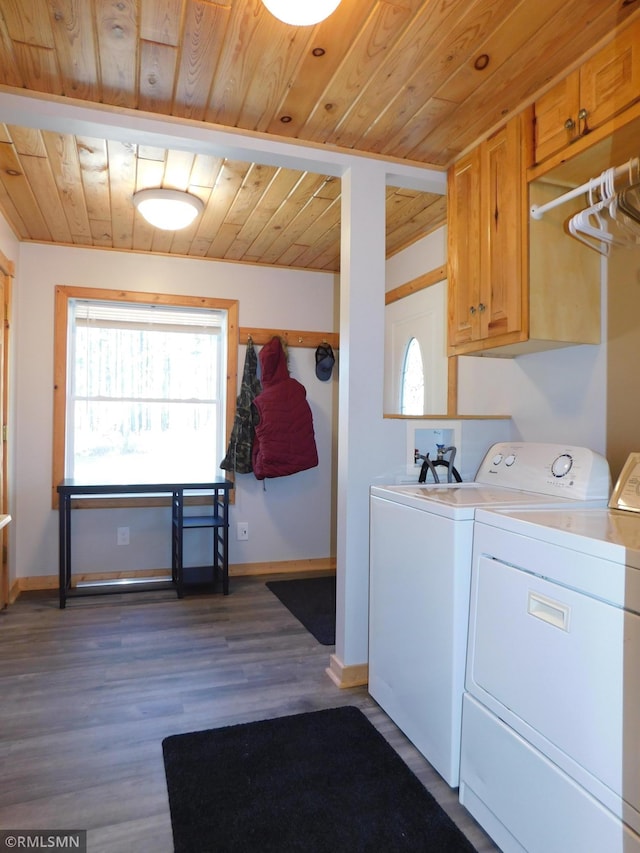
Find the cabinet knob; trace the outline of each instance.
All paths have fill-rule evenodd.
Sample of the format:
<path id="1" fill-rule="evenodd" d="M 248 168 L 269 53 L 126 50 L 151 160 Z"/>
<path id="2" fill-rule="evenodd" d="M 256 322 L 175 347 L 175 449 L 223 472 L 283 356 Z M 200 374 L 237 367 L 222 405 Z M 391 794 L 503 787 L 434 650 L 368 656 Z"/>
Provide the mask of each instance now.
<path id="1" fill-rule="evenodd" d="M 574 119 L 570 117 L 565 121 L 564 126 L 566 130 L 572 130 L 576 127 Z"/>
<path id="2" fill-rule="evenodd" d="M 476 308 L 475 306 L 471 306 L 469 310 L 471 312 L 469 313 L 473 315 L 475 314 L 477 309 Z"/>
<path id="3" fill-rule="evenodd" d="M 578 118 L 581 123 L 582 121 L 581 136 L 589 133 L 590 129 L 587 120 L 588 112 L 586 108 L 581 108 L 578 113 Z"/>

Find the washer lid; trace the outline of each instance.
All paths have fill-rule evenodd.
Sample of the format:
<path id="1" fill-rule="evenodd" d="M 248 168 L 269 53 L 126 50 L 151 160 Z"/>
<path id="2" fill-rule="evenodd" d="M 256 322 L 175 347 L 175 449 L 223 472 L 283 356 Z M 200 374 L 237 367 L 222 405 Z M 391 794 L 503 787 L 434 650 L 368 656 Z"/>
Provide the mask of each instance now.
<path id="1" fill-rule="evenodd" d="M 458 520 L 474 518 L 476 507 L 523 506 L 574 506 L 576 501 L 519 490 L 473 482 L 458 484 L 427 484 L 376 486 L 371 486 L 371 495 L 418 509 Z"/>

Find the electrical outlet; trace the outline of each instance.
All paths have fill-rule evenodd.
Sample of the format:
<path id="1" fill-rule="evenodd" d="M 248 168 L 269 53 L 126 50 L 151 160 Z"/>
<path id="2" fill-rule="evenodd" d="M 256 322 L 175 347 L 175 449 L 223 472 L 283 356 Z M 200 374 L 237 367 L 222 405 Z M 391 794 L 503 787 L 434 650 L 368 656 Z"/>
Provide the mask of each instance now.
<path id="1" fill-rule="evenodd" d="M 249 538 L 248 522 L 237 522 L 237 540 L 248 540 Z"/>
<path id="2" fill-rule="evenodd" d="M 117 545 L 129 545 L 130 537 L 130 527 L 117 527 Z"/>

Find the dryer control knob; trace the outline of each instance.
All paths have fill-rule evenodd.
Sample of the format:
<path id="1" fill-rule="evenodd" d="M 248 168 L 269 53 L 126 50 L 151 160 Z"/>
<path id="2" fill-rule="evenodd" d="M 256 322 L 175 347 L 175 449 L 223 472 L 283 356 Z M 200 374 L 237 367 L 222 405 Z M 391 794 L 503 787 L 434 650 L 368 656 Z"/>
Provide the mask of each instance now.
<path id="1" fill-rule="evenodd" d="M 507 456 L 505 460 L 505 464 L 507 467 L 511 467 L 515 462 L 516 458 L 515 454 L 511 454 Z"/>
<path id="2" fill-rule="evenodd" d="M 499 465 L 501 462 L 503 458 L 502 454 L 498 453 L 491 460 L 493 465 Z"/>
<path id="3" fill-rule="evenodd" d="M 567 454 L 560 454 L 553 462 L 551 466 L 551 470 L 554 477 L 561 478 L 567 475 L 572 468 L 573 462 L 571 455 Z"/>

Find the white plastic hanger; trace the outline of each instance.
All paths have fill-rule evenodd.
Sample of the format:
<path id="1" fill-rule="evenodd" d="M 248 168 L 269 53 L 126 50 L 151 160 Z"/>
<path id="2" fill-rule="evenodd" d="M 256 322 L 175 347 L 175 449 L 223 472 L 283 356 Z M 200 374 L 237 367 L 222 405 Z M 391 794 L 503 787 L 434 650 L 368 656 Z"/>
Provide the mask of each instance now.
<path id="1" fill-rule="evenodd" d="M 640 200 L 636 192 L 640 186 L 640 162 L 638 158 L 634 158 L 628 162 L 628 187 L 616 193 L 615 183 L 620 171 L 612 168 L 604 171 L 598 180 L 591 183 L 588 189 L 589 207 L 575 214 L 568 222 L 569 233 L 591 248 L 608 257 L 612 245 L 624 246 L 640 244 L 640 205 L 634 207 L 630 193 L 634 192 L 633 199 Z M 601 213 L 608 213 L 609 223 Z M 593 199 L 596 192 L 599 196 L 598 200 Z"/>
<path id="2" fill-rule="evenodd" d="M 607 228 L 607 224 L 601 212 L 608 208 L 611 197 L 610 193 L 615 179 L 614 170 L 610 169 L 602 173 L 600 180 L 588 188 L 589 207 L 578 212 L 571 217 L 568 224 L 569 233 L 591 248 L 606 256 L 609 254 L 610 246 L 614 241 L 614 237 Z M 600 197 L 599 201 L 594 201 L 594 193 L 597 189 Z"/>
<path id="3" fill-rule="evenodd" d="M 640 244 L 640 196 L 638 192 L 640 188 L 640 161 L 637 157 L 628 162 L 627 187 L 614 194 L 610 202 L 608 210 L 609 215 L 615 223 L 622 240 L 626 244 L 636 245 Z"/>

